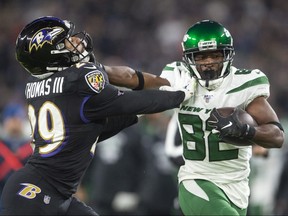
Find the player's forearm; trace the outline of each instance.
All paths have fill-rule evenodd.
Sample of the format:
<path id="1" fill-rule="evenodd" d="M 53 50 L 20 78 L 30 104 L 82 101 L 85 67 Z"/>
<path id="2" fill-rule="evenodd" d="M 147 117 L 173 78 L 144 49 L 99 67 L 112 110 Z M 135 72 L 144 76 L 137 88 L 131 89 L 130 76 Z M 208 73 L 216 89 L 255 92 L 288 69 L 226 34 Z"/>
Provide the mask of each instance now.
<path id="1" fill-rule="evenodd" d="M 168 80 L 152 74 L 145 72 L 143 72 L 144 80 L 144 89 L 148 89 L 159 88 L 161 86 L 170 86 L 170 84 Z"/>
<path id="2" fill-rule="evenodd" d="M 284 139 L 284 133 L 276 126 L 272 124 L 267 124 L 263 125 L 256 127 L 256 132 L 252 142 L 254 142 L 259 145 L 266 148 L 279 148 L 283 145 Z"/>
<path id="3" fill-rule="evenodd" d="M 114 85 L 123 87 L 130 88 L 132 89 L 137 87 L 138 83 L 138 79 L 134 69 L 124 66 L 105 66 L 105 69 L 108 75 L 110 83 Z"/>
<path id="4" fill-rule="evenodd" d="M 134 69 L 124 66 L 105 66 L 105 69 L 108 75 L 110 83 L 114 85 L 128 88 L 133 89 L 151 89 L 158 88 L 165 85 L 170 85 L 170 84 L 167 79 L 164 79 L 158 76 L 145 72 L 140 72 L 137 74 Z"/>

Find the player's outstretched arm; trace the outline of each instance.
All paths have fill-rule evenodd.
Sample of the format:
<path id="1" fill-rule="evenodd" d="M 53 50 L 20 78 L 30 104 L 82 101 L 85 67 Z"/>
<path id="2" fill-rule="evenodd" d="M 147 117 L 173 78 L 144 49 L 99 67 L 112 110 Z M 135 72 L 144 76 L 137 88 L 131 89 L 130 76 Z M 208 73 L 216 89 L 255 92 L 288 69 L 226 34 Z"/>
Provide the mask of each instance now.
<path id="1" fill-rule="evenodd" d="M 101 93 L 91 96 L 84 106 L 84 113 L 85 117 L 89 120 L 95 120 L 113 116 L 126 115 L 151 114 L 164 111 L 169 109 L 178 108 L 182 102 L 192 96 L 187 90 L 169 91 L 152 90 L 134 91 L 121 91 L 111 85 L 107 85 L 101 92 Z"/>
<path id="2" fill-rule="evenodd" d="M 98 139 L 98 142 L 100 142 L 109 138 L 115 135 L 125 128 L 130 126 L 138 122 L 138 117 L 135 115 L 124 115 L 126 116 L 121 115 L 123 116 L 118 116 L 108 117 L 106 120 L 106 124 L 104 129 Z"/>
<path id="3" fill-rule="evenodd" d="M 137 90 L 158 88 L 161 86 L 169 86 L 170 84 L 167 79 L 165 79 L 147 72 L 143 72 L 137 71 L 129 67 L 125 66 L 108 66 L 104 65 L 105 69 L 108 75 L 110 83 L 114 85 L 128 88 Z"/>

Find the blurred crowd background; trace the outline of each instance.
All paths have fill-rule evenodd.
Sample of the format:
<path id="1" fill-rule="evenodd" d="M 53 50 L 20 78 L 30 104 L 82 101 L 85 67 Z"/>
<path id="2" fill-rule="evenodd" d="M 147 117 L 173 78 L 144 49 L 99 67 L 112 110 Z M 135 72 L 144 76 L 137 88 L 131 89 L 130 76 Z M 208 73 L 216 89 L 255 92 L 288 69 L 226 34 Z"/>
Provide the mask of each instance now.
<path id="1" fill-rule="evenodd" d="M 223 0 L 88 0 L 75 1 L 67 0 L 51 0 L 47 1 L 31 0 L 0 0 L 0 112 L 2 121 L 1 134 L 4 130 L 4 110 L 12 104 L 23 105 L 25 80 L 28 75 L 16 61 L 14 55 L 16 38 L 18 34 L 25 25 L 38 17 L 50 15 L 69 20 L 75 23 L 78 30 L 86 30 L 93 38 L 96 57 L 99 62 L 109 65 L 127 65 L 137 69 L 159 75 L 163 67 L 168 63 L 182 58 L 181 42 L 186 30 L 196 22 L 205 19 L 210 19 L 220 22 L 229 30 L 233 37 L 236 54 L 234 61 L 235 67 L 251 69 L 257 68 L 263 71 L 269 78 L 271 85 L 271 95 L 269 99 L 287 132 L 288 102 L 288 77 L 287 73 L 288 63 L 288 1 L 282 0 L 243 0 L 239 1 Z M 112 185 L 120 187 L 121 183 L 116 180 L 131 171 L 132 179 L 130 186 L 122 186 L 122 190 L 130 193 L 119 194 L 125 197 L 115 199 L 113 204 L 127 215 L 128 210 L 120 209 L 130 205 L 130 209 L 138 205 L 140 209 L 153 209 L 149 212 L 141 212 L 145 214 L 159 214 L 153 205 L 157 198 L 158 202 L 166 200 L 168 206 L 177 205 L 174 199 L 176 195 L 176 177 L 177 167 L 165 159 L 164 151 L 154 143 L 162 143 L 162 149 L 167 124 L 162 121 L 170 117 L 168 113 L 144 117 L 138 126 L 132 129 L 138 132 L 140 137 L 134 140 L 141 142 L 144 150 L 131 155 L 139 155 L 132 161 L 124 162 L 122 168 L 116 169 L 108 175 Z M 288 201 L 288 168 L 286 160 L 287 144 L 282 149 L 270 150 L 268 158 L 252 158 L 252 164 L 251 187 L 252 191 L 251 200 L 251 211 L 266 214 L 288 214 L 286 205 Z M 113 169 L 111 165 L 117 155 L 119 150 L 114 145 L 113 151 L 99 148 L 108 161 L 107 167 L 94 164 L 89 171 L 79 194 L 89 202 L 100 202 L 101 198 L 93 195 L 91 191 L 107 192 L 110 186 L 101 187 L 100 179 L 104 171 Z M 150 153 L 146 154 L 145 149 L 149 152 L 153 148 L 162 157 L 149 158 Z M 152 188 L 152 180 L 158 180 L 160 174 L 167 182 L 161 180 Z M 158 191 L 163 196 L 148 193 L 149 185 L 152 192 Z M 124 136 L 113 139 L 113 143 L 119 143 Z M 130 163 L 134 165 L 142 159 L 142 164 L 133 168 Z M 119 169 L 118 177 L 110 177 Z M 112 204 L 112 195 L 106 199 Z M 164 127 L 160 131 L 159 126 L 153 127 L 158 124 Z M 164 194 L 170 192 L 166 189 L 171 188 L 170 195 Z M 173 178 L 167 180 L 166 174 Z M 147 207 L 149 199 L 151 207 Z M 167 210 L 167 206 L 163 205 L 163 209 Z M 130 134 L 127 139 L 128 144 L 130 139 Z M 126 145 L 119 144 L 119 148 Z M 101 157 L 94 160 L 101 161 Z M 110 205 L 105 209 L 112 209 Z M 136 199 L 147 200 L 143 202 Z M 135 169 L 134 175 L 131 169 Z M 139 193 L 140 184 L 142 188 Z"/>

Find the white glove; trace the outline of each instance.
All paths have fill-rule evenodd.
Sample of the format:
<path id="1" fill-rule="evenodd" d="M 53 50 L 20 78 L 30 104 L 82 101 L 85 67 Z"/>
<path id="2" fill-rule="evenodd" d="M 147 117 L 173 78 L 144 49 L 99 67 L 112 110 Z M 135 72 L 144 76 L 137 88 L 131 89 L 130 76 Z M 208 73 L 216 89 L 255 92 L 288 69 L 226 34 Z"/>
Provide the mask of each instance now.
<path id="1" fill-rule="evenodd" d="M 162 86 L 159 88 L 160 90 L 169 91 L 183 91 L 185 93 L 185 97 L 183 101 L 183 102 L 189 99 L 193 96 L 194 96 L 195 93 L 196 79 L 193 79 L 192 77 L 191 82 L 189 82 L 186 86 L 182 87 L 176 87 L 166 86 Z"/>

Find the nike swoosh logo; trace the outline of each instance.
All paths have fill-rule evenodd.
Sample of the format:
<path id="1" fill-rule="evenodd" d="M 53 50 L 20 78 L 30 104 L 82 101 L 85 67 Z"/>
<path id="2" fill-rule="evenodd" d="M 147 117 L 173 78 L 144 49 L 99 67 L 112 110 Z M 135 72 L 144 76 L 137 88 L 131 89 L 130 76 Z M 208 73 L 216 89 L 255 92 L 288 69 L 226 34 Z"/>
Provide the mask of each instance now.
<path id="1" fill-rule="evenodd" d="M 232 122 L 230 120 L 229 123 L 220 129 L 222 130 L 231 126 L 232 126 Z"/>
<path id="2" fill-rule="evenodd" d="M 97 67 L 93 65 L 94 66 L 87 66 L 83 68 L 90 69 L 97 69 Z"/>

